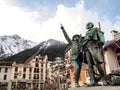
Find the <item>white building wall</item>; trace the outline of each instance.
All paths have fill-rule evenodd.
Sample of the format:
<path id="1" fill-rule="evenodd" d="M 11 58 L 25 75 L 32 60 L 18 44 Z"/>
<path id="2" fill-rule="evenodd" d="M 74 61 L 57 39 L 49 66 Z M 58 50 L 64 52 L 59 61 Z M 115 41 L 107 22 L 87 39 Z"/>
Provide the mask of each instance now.
<path id="1" fill-rule="evenodd" d="M 27 67 L 26 70 L 26 80 L 29 80 L 29 67 Z"/>
<path id="2" fill-rule="evenodd" d="M 18 69 L 18 73 L 17 71 L 18 75 L 17 74 L 18 77 L 16 78 L 21 79 L 23 76 L 23 65 L 19 65 Z"/>
<path id="3" fill-rule="evenodd" d="M 11 78 L 9 79 L 13 80 L 14 78 L 14 73 L 15 67 L 12 67 L 11 70 Z"/>
<path id="4" fill-rule="evenodd" d="M 13 62 L 12 66 L 9 67 L 9 68 L 7 67 L 9 66 L 3 66 L 5 67 L 1 66 L 0 67 L 1 67 L 0 78 L 0 82 L 7 82 L 8 84 L 8 89 L 6 90 L 11 90 L 11 87 L 15 86 L 13 84 L 14 81 L 16 83 L 16 85 L 21 83 L 19 82 L 26 82 L 26 86 L 28 81 L 31 82 L 31 88 L 33 88 L 32 80 L 33 81 L 34 80 L 34 76 L 35 72 L 34 73 L 34 68 L 39 68 L 39 72 L 36 73 L 39 74 L 40 78 L 39 76 L 39 81 L 42 81 L 43 79 L 43 82 L 46 81 L 46 72 L 47 68 L 46 67 L 47 63 L 46 65 L 48 58 L 47 60 L 47 55 L 44 59 L 40 58 L 40 54 L 39 56 L 37 56 L 33 59 L 32 59 L 26 63 L 22 64 L 18 64 L 15 62 Z M 35 67 L 36 59 L 37 58 L 39 58 L 39 61 L 36 63 L 39 63 L 39 67 Z M 5 74 L 6 75 L 7 75 L 7 80 L 3 80 Z M 8 69 L 8 71 L 9 72 L 5 73 L 5 68 L 7 68 L 8 68 Z M 15 80 L 14 76 L 16 72 L 18 74 L 16 75 L 17 77 Z M 18 67 L 18 70 L 16 71 L 15 72 L 15 67 Z M 23 74 L 27 75 L 25 76 L 27 77 L 23 78 Z M 31 74 L 31 78 L 30 80 L 29 78 L 29 74 Z M 25 66 L 26 70 L 25 72 L 23 71 Z M 31 67 L 32 69 L 31 73 L 30 73 L 29 69 L 30 70 Z M 43 71 L 41 74 L 41 69 L 43 69 Z M 43 64 L 43 67 L 41 67 L 41 64 Z M 44 78 L 41 78 L 41 76 L 42 74 L 43 76 L 42 77 Z"/>
<path id="5" fill-rule="evenodd" d="M 4 80 L 3 79 L 3 75 L 4 69 L 5 68 L 1 67 L 0 77 L 0 81 Z"/>
<path id="6" fill-rule="evenodd" d="M 106 73 L 107 74 L 109 74 L 112 70 L 116 70 L 118 67 L 117 68 L 118 64 L 118 63 L 117 59 L 116 54 L 112 49 L 108 47 L 104 54 L 105 63 Z"/>
<path id="7" fill-rule="evenodd" d="M 11 67 L 8 67 L 8 73 L 6 74 L 7 76 L 7 81 L 9 81 L 11 77 Z"/>

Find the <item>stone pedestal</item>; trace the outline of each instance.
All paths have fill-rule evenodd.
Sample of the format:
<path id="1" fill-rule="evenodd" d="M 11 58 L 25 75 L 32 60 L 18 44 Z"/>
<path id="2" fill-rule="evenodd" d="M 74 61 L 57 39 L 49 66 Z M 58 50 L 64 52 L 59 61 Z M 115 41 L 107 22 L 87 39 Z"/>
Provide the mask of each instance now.
<path id="1" fill-rule="evenodd" d="M 120 90 L 120 86 L 98 86 L 90 87 L 86 87 L 82 86 L 84 87 L 74 88 L 68 88 L 68 90 Z"/>

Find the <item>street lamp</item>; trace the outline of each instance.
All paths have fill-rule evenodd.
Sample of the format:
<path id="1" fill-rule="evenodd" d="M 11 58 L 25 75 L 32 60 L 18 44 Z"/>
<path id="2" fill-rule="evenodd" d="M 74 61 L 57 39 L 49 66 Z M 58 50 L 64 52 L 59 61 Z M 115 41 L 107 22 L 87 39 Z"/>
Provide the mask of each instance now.
<path id="1" fill-rule="evenodd" d="M 55 59 L 55 63 L 59 64 L 58 65 L 58 90 L 61 90 L 60 81 L 60 65 L 63 61 L 61 57 L 56 57 Z"/>

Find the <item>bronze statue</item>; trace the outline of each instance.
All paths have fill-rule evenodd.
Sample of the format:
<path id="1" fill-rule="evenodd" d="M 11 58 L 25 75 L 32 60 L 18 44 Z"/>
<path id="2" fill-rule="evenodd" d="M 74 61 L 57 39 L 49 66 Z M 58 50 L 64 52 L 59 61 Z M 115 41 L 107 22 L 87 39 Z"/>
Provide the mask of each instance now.
<path id="1" fill-rule="evenodd" d="M 86 35 L 84 39 L 83 48 L 84 46 L 85 61 L 87 62 L 89 70 L 90 78 L 91 86 L 93 86 L 98 85 L 98 81 L 96 80 L 94 68 L 93 69 L 94 65 L 95 65 L 98 70 L 98 71 L 100 75 L 101 80 L 103 83 L 103 85 L 107 85 L 106 79 L 105 78 L 105 74 L 103 69 L 101 65 L 103 63 L 103 59 L 100 52 L 101 47 L 104 45 L 104 41 L 103 34 L 104 34 L 103 32 L 98 29 L 100 28 L 94 28 L 94 24 L 91 22 L 90 22 L 86 24 L 86 29 L 88 29 L 88 32 L 87 30 Z"/>
<path id="2" fill-rule="evenodd" d="M 74 68 L 74 73 L 75 87 L 79 87 L 79 82 L 81 67 L 82 61 L 78 60 L 81 59 L 78 57 L 82 57 L 81 52 L 80 54 L 81 49 L 80 42 L 82 38 L 82 36 L 77 34 L 72 37 L 72 41 L 66 32 L 62 24 L 61 27 L 61 28 L 66 39 L 70 45 L 71 47 L 70 57 L 70 61 L 71 63 Z"/>

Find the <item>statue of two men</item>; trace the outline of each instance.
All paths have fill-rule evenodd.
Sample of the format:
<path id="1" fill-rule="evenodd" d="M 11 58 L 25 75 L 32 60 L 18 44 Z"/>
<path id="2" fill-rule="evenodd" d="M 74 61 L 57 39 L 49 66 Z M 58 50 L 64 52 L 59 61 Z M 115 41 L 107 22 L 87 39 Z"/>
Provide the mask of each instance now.
<path id="1" fill-rule="evenodd" d="M 74 73 L 75 87 L 79 87 L 79 82 L 81 67 L 83 61 L 85 61 L 88 65 L 91 86 L 93 86 L 97 85 L 97 81 L 95 76 L 94 67 L 93 69 L 94 65 L 95 65 L 98 70 L 98 71 L 100 75 L 101 80 L 103 81 L 103 85 L 106 85 L 107 83 L 105 78 L 105 74 L 103 69 L 101 65 L 103 62 L 103 61 L 100 51 L 101 48 L 104 44 L 104 38 L 103 34 L 105 34 L 97 28 L 94 28 L 94 24 L 90 22 L 88 24 L 87 22 L 86 29 L 88 29 L 88 31 L 86 33 L 85 37 L 82 37 L 82 35 L 79 35 L 77 34 L 72 37 L 72 41 L 66 32 L 63 26 L 61 24 L 61 28 L 66 39 L 69 43 L 71 46 L 70 59 L 72 66 L 73 64 L 74 69 Z M 79 57 L 85 57 L 84 59 L 86 60 L 83 60 Z M 84 51 L 84 55 L 83 53 Z"/>

